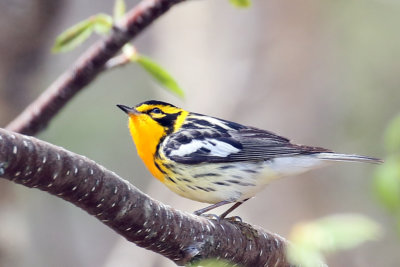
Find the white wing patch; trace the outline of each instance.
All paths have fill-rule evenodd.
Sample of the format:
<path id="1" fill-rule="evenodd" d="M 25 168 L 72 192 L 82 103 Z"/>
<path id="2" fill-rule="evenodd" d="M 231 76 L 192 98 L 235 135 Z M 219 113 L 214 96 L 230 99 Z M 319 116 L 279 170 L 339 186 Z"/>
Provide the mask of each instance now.
<path id="1" fill-rule="evenodd" d="M 230 127 L 224 122 L 216 118 L 210 117 L 208 117 L 206 121 L 213 125 L 215 125 L 227 130 L 231 130 L 231 127 Z M 191 117 L 195 119 L 202 120 L 204 120 L 204 116 L 192 115 Z"/>
<path id="2" fill-rule="evenodd" d="M 193 140 L 187 144 L 183 144 L 177 149 L 171 152 L 170 156 L 175 156 L 184 157 L 193 153 L 202 148 L 209 150 L 208 156 L 225 157 L 233 153 L 239 152 L 240 150 L 229 144 L 225 142 L 219 141 L 213 139 L 212 141 L 205 139 L 207 140 Z"/>

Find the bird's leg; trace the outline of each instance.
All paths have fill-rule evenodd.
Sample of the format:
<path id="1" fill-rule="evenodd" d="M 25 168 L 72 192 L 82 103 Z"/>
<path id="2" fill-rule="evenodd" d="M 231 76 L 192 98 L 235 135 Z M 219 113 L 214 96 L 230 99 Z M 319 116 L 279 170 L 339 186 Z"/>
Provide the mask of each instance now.
<path id="1" fill-rule="evenodd" d="M 245 199 L 239 202 L 237 202 L 231 207 L 226 211 L 220 215 L 220 218 L 223 219 L 230 213 L 242 204 L 250 198 L 246 198 L 248 199 Z M 241 218 L 237 216 L 233 216 L 235 217 L 231 217 L 240 221 L 241 221 Z"/>
<path id="2" fill-rule="evenodd" d="M 229 201 L 221 201 L 219 202 L 214 204 L 206 207 L 202 209 L 198 210 L 197 210 L 193 213 L 198 216 L 203 214 L 204 213 L 221 206 L 224 205 L 231 203 L 233 202 Z"/>

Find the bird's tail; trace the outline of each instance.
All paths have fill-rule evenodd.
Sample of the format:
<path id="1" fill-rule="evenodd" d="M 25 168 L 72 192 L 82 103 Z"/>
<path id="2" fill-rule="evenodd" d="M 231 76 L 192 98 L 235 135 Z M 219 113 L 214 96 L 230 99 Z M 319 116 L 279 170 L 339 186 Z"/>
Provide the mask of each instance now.
<path id="1" fill-rule="evenodd" d="M 324 152 L 318 154 L 317 157 L 318 158 L 325 160 L 340 161 L 359 162 L 378 164 L 383 163 L 383 160 L 376 158 L 351 154 L 342 154 L 336 153 Z"/>

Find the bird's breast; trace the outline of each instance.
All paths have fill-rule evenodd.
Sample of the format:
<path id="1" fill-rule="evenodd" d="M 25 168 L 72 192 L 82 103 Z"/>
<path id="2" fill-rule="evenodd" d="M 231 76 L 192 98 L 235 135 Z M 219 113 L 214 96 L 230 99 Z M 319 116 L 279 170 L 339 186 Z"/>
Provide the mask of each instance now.
<path id="1" fill-rule="evenodd" d="M 160 127 L 154 126 L 152 127 L 148 125 L 148 122 L 143 120 L 139 117 L 131 117 L 129 120 L 129 127 L 132 138 L 136 146 L 137 152 L 140 157 L 152 175 L 158 179 L 163 182 L 164 178 L 164 174 L 162 173 L 154 159 L 155 157 L 157 147 L 164 134 L 164 130 Z"/>

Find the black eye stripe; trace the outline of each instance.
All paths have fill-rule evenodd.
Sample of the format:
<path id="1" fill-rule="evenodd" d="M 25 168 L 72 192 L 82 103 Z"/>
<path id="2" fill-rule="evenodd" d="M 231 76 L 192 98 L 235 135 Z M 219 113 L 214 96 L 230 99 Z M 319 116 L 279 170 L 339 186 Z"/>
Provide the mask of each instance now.
<path id="1" fill-rule="evenodd" d="M 146 113 L 150 113 L 149 114 L 151 113 L 156 114 L 165 114 L 162 110 L 156 107 L 156 108 L 151 109 Z"/>
<path id="2" fill-rule="evenodd" d="M 166 115 L 161 118 L 152 118 L 156 121 L 162 126 L 167 128 L 167 134 L 171 133 L 176 120 L 181 113 L 182 112 L 177 112 L 179 113 L 172 113 L 170 114 L 166 113 L 162 113 Z"/>

